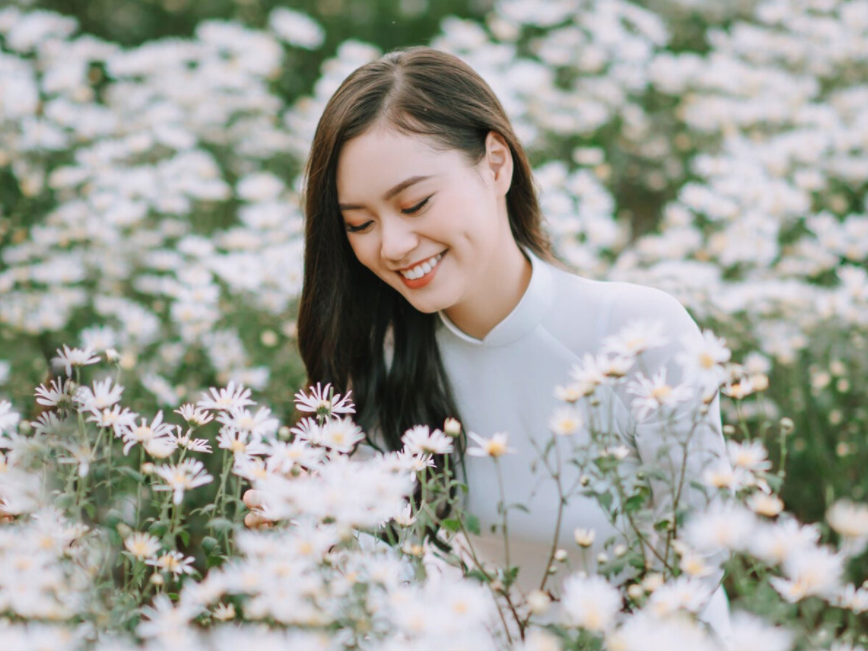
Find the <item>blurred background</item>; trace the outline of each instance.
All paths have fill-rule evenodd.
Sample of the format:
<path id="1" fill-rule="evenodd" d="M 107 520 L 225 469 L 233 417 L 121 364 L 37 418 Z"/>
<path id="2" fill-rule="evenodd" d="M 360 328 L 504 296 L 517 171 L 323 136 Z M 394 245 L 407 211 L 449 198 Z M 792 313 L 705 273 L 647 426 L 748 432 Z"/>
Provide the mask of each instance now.
<path id="1" fill-rule="evenodd" d="M 725 422 L 760 427 L 777 464 L 787 449 L 786 509 L 814 522 L 837 497 L 864 499 L 868 482 L 868 348 L 868 218 L 865 207 L 868 156 L 868 2 L 818 0 L 652 0 L 636 4 L 619 0 L 332 0 L 277 2 L 246 0 L 45 0 L 0 7 L 0 395 L 34 419 L 33 388 L 53 377 L 49 359 L 62 344 L 118 350 L 127 405 L 173 409 L 208 386 L 241 381 L 282 418 L 290 416 L 292 395 L 305 382 L 295 343 L 295 305 L 301 286 L 300 173 L 319 113 L 336 86 L 354 68 L 393 48 L 424 43 L 460 55 L 482 74 L 500 96 L 532 158 L 547 222 L 559 257 L 585 276 L 654 285 L 679 297 L 701 325 L 725 337 L 746 374 L 768 389 L 725 405 Z M 783 433 L 777 421 L 785 415 L 796 423 L 792 434 Z"/>

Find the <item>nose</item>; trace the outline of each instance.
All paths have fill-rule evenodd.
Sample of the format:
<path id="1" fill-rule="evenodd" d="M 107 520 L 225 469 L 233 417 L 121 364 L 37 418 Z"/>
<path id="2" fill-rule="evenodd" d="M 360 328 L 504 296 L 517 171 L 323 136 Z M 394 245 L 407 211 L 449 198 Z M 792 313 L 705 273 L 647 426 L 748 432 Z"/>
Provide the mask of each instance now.
<path id="1" fill-rule="evenodd" d="M 381 257 L 395 265 L 408 261 L 409 254 L 417 247 L 419 238 L 414 229 L 413 225 L 397 217 L 384 217 L 381 221 Z"/>

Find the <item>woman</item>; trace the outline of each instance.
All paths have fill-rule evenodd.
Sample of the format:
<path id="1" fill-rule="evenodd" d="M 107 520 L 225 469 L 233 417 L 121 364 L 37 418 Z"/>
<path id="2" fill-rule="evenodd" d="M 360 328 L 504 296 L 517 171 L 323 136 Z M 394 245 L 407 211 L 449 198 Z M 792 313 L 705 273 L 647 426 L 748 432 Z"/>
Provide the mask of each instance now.
<path id="1" fill-rule="evenodd" d="M 510 544 L 513 563 L 521 567 L 518 584 L 527 589 L 539 585 L 547 569 L 557 517 L 558 496 L 553 482 L 541 482 L 531 472 L 534 439 L 546 436 L 549 418 L 558 405 L 552 389 L 568 381 L 570 368 L 587 353 L 597 353 L 607 338 L 638 318 L 662 321 L 668 343 L 644 353 L 645 375 L 666 368 L 669 384 L 676 384 L 682 371 L 674 361 L 681 341 L 702 338 L 698 328 L 681 304 L 663 291 L 633 284 L 593 281 L 573 274 L 555 262 L 543 231 L 530 166 L 499 101 L 484 80 L 458 58 L 423 46 L 390 53 L 353 71 L 330 99 L 318 124 L 306 170 L 305 274 L 298 321 L 298 341 L 310 382 L 331 382 L 338 393 L 352 388 L 359 424 L 385 447 L 400 450 L 403 432 L 418 423 L 441 428 L 447 417 L 459 417 L 466 429 L 487 436 L 504 430 L 517 453 L 500 459 L 506 503 L 524 503 L 529 511 L 510 511 Z M 622 390 L 600 387 L 609 426 L 621 432 L 639 460 L 654 463 L 663 425 L 651 416 L 638 423 L 627 407 L 632 399 Z M 486 525 L 500 523 L 498 479 L 492 460 L 467 456 L 468 509 Z M 574 566 L 582 561 L 572 536 L 577 527 L 596 529 L 598 548 L 611 530 L 603 513 L 591 500 L 570 502 L 559 525 L 559 545 L 573 550 Z M 717 396 L 707 412 L 710 425 L 698 437 L 692 465 L 694 473 L 703 454 L 724 455 Z M 728 621 L 725 595 L 719 589 L 704 616 L 722 633 Z M 476 542 L 484 558 L 503 562 L 503 539 L 482 535 Z"/>

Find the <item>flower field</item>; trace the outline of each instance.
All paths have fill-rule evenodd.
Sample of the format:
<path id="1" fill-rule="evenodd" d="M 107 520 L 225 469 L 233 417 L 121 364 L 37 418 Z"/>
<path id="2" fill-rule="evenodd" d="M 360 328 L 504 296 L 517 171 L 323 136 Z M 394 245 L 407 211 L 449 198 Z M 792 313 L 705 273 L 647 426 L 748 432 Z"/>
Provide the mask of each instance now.
<path id="1" fill-rule="evenodd" d="M 141 34 L 135 43 L 95 35 L 100 22 L 23 2 L 0 8 L 0 649 L 228 649 L 247 644 L 297 649 L 765 649 L 868 649 L 868 204 L 868 0 L 648 0 L 503 0 L 436 10 L 416 41 L 457 54 L 473 66 L 497 92 L 532 160 L 545 219 L 557 256 L 585 277 L 652 285 L 678 297 L 704 330 L 703 345 L 678 359 L 690 383 L 676 386 L 636 370 L 645 350 L 661 345 L 646 326 L 644 346 L 628 349 L 614 332 L 609 347 L 565 376 L 538 463 L 550 476 L 554 455 L 567 454 L 583 478 L 562 495 L 596 499 L 624 539 L 576 529 L 583 567 L 572 567 L 566 550 L 553 548 L 548 566 L 563 592 L 517 590 L 514 569 L 483 563 L 472 548 L 479 521 L 461 510 L 459 477 L 431 470 L 434 456 L 450 454 L 455 437 L 467 435 L 468 453 L 495 463 L 510 451 L 508 433 L 464 432 L 459 422 L 408 430 L 402 452 L 351 454 L 365 435 L 354 422 L 352 398 L 307 385 L 296 345 L 295 311 L 302 284 L 301 170 L 323 105 L 348 73 L 397 44 L 342 36 L 341 10 L 244 3 L 220 16 L 193 16 L 186 34 Z M 596 394 L 624 386 L 637 416 L 690 406 L 698 427 L 719 390 L 727 453 L 709 464 L 694 487 L 679 481 L 691 440 L 669 439 L 673 473 L 649 477 L 610 433 L 591 426 Z M 698 616 L 721 579 L 732 605 L 732 638 L 724 643 Z M 391 5 L 377 20 L 418 29 L 427 1 Z M 241 495 L 252 486 L 259 496 L 254 530 Z M 652 508 L 651 495 L 673 491 L 664 513 Z M 587 445 L 569 443 L 584 424 L 592 430 Z"/>

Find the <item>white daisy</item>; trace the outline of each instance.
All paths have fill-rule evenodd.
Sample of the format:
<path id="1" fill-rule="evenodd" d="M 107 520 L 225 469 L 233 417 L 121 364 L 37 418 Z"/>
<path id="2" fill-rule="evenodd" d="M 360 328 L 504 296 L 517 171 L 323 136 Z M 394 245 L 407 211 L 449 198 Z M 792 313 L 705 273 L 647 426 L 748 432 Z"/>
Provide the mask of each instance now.
<path id="1" fill-rule="evenodd" d="M 474 456 L 497 458 L 506 454 L 517 453 L 516 449 L 507 447 L 508 432 L 503 432 L 495 433 L 488 439 L 481 437 L 470 431 L 469 437 L 473 439 L 479 447 L 467 449 L 467 454 Z"/>
<path id="2" fill-rule="evenodd" d="M 84 410 L 96 412 L 109 407 L 119 402 L 125 387 L 118 385 L 112 386 L 112 378 L 107 378 L 102 382 L 94 381 L 93 386 L 93 390 L 86 386 L 81 387 L 75 392 L 74 400 L 80 404 Z"/>
<path id="3" fill-rule="evenodd" d="M 55 350 L 58 354 L 56 357 L 52 358 L 52 362 L 65 368 L 67 376 L 72 376 L 72 367 L 94 364 L 100 362 L 99 356 L 94 354 L 93 349 L 87 347 L 84 349 L 70 348 L 64 343 L 63 350 L 59 349 Z"/>
<path id="4" fill-rule="evenodd" d="M 304 412 L 314 412 L 322 416 L 330 417 L 334 414 L 355 414 L 354 404 L 350 401 L 351 389 L 343 397 L 339 394 L 332 395 L 329 399 L 330 382 L 323 387 L 318 382 L 315 387 L 309 387 L 310 396 L 299 390 L 295 395 L 295 402 L 298 410 Z"/>
<path id="5" fill-rule="evenodd" d="M 757 527 L 757 519 L 750 511 L 738 504 L 730 502 L 714 503 L 705 511 L 694 513 L 687 522 L 684 531 L 684 539 L 692 548 L 704 553 L 714 553 L 721 550 L 736 551 L 744 550 L 753 537 Z"/>
<path id="6" fill-rule="evenodd" d="M 58 463 L 65 464 L 78 464 L 78 477 L 86 477 L 89 472 L 90 464 L 93 458 L 92 450 L 86 445 L 79 442 L 66 442 L 61 445 L 69 452 L 69 456 L 63 456 L 58 458 Z"/>
<path id="7" fill-rule="evenodd" d="M 740 443 L 733 441 L 726 441 L 727 451 L 730 461 L 735 467 L 745 469 L 753 472 L 768 471 L 771 467 L 771 463 L 767 457 L 767 452 L 762 442 L 757 440 Z"/>
<path id="8" fill-rule="evenodd" d="M 35 432 L 40 435 L 55 436 L 64 432 L 68 432 L 72 429 L 73 425 L 70 421 L 71 420 L 60 418 L 56 412 L 48 411 L 42 413 L 36 420 L 31 422 Z"/>
<path id="9" fill-rule="evenodd" d="M 178 576 L 182 574 L 194 574 L 196 571 L 192 565 L 195 560 L 193 556 L 184 557 L 179 551 L 169 551 L 159 557 L 146 560 L 146 564 L 160 568 L 161 570 L 168 571 Z"/>
<path id="10" fill-rule="evenodd" d="M 169 438 L 175 426 L 171 424 L 162 422 L 162 410 L 160 410 L 149 426 L 143 417 L 141 422 L 138 426 L 134 424 L 128 425 L 123 425 L 121 429 L 121 436 L 125 443 L 123 451 L 126 456 L 129 451 L 135 444 L 139 443 L 144 444 L 156 438 Z"/>
<path id="11" fill-rule="evenodd" d="M 129 553 L 138 559 L 143 560 L 147 559 L 155 555 L 160 549 L 160 543 L 157 538 L 147 533 L 139 532 L 135 532 L 129 536 L 124 540 L 124 544 Z"/>
<path id="12" fill-rule="evenodd" d="M 775 517 L 781 513 L 784 507 L 782 500 L 774 495 L 769 495 L 757 490 L 757 492 L 752 493 L 746 502 L 747 506 L 755 513 L 771 518 Z"/>
<path id="13" fill-rule="evenodd" d="M 356 444 L 365 438 L 365 436 L 361 429 L 348 417 L 332 420 L 322 426 L 319 439 L 316 443 L 334 451 L 347 453 L 351 452 Z"/>
<path id="14" fill-rule="evenodd" d="M 246 456 L 265 453 L 269 450 L 261 441 L 258 437 L 253 436 L 248 432 L 225 427 L 220 430 L 217 440 L 218 448 L 230 450 L 236 456 Z"/>
<path id="15" fill-rule="evenodd" d="M 173 639 L 173 646 L 180 648 L 190 648 L 193 644 L 188 631 L 189 623 L 201 612 L 202 607 L 197 604 L 192 604 L 185 600 L 180 600 L 174 604 L 166 594 L 157 594 L 153 600 L 153 606 L 143 606 L 141 612 L 143 617 L 136 629 L 137 634 L 144 638 Z M 153 565 L 169 570 L 182 562 L 192 561 L 192 557 L 182 561 L 175 559 L 181 555 L 177 552 L 170 552 L 157 560 L 162 560 L 163 566 L 155 562 L 147 561 L 148 565 Z M 193 569 L 189 568 L 191 574 Z M 156 646 L 165 646 L 161 644 Z"/>
<path id="16" fill-rule="evenodd" d="M 751 377 L 745 377 L 736 382 L 728 382 L 720 389 L 723 394 L 736 400 L 740 400 L 750 395 L 755 392 L 754 381 Z"/>
<path id="17" fill-rule="evenodd" d="M 760 522 L 750 539 L 749 546 L 750 553 L 760 559 L 772 565 L 781 564 L 792 554 L 799 550 L 813 548 L 821 536 L 817 525 L 802 525 L 792 518 L 781 518 L 776 523 Z"/>
<path id="18" fill-rule="evenodd" d="M 279 441 L 269 441 L 267 453 L 268 457 L 266 463 L 268 470 L 284 474 L 289 473 L 295 466 L 301 466 L 308 469 L 316 467 L 321 461 L 325 452 L 320 448 L 313 447 L 306 441 L 301 438 L 290 443 Z"/>
<path id="19" fill-rule="evenodd" d="M 845 556 L 834 552 L 827 547 L 815 547 L 795 550 L 783 563 L 783 569 L 786 579 L 775 577 L 769 579 L 775 589 L 788 601 L 793 603 L 810 596 L 832 597 L 841 590 L 840 580 L 843 575 Z"/>
<path id="20" fill-rule="evenodd" d="M 296 438 L 307 440 L 316 444 L 321 436 L 321 428 L 317 422 L 315 417 L 305 417 L 298 421 L 295 425 L 290 428 L 290 433 Z"/>
<path id="21" fill-rule="evenodd" d="M 584 425 L 584 421 L 580 412 L 575 407 L 562 407 L 557 409 L 549 421 L 549 427 L 555 434 L 562 435 L 569 435 L 574 434 L 580 430 Z"/>
<path id="22" fill-rule="evenodd" d="M 269 477 L 270 472 L 266 466 L 265 462 L 261 457 L 247 456 L 234 456 L 233 472 L 237 475 L 251 482 L 263 480 Z"/>
<path id="23" fill-rule="evenodd" d="M 696 613 L 706 604 L 711 594 L 708 586 L 703 582 L 694 578 L 682 576 L 663 585 L 652 594 L 648 606 L 651 611 L 659 617 L 665 617 L 671 615 L 680 610 Z"/>
<path id="24" fill-rule="evenodd" d="M 731 352 L 727 347 L 724 339 L 716 337 L 712 331 L 704 329 L 701 339 L 689 339 L 683 343 L 684 350 L 674 357 L 684 370 L 684 376 L 686 381 L 694 382 L 706 389 L 715 389 L 726 379 L 727 373 L 724 365 L 730 358 Z"/>
<path id="25" fill-rule="evenodd" d="M 607 381 L 606 371 L 609 365 L 608 361 L 604 355 L 600 354 L 596 356 L 589 353 L 585 353 L 581 362 L 574 363 L 571 368 L 570 375 L 575 382 L 572 390 L 583 395 L 588 395 L 593 392 L 598 385 L 605 384 Z"/>
<path id="26" fill-rule="evenodd" d="M 622 358 L 632 358 L 652 348 L 663 346 L 669 341 L 663 334 L 663 324 L 659 321 L 651 321 L 643 319 L 636 319 L 629 323 L 616 333 L 605 338 L 600 349 L 600 353 L 611 353 Z"/>
<path id="27" fill-rule="evenodd" d="M 621 610 L 622 600 L 620 594 L 606 579 L 600 576 L 585 576 L 578 573 L 566 578 L 563 583 L 563 594 L 561 602 L 562 619 L 567 626 L 580 628 L 596 633 L 602 633 L 612 628 L 616 621 L 616 615 Z"/>
<path id="28" fill-rule="evenodd" d="M 831 528 L 841 536 L 842 542 L 842 549 L 846 554 L 860 555 L 868 543 L 868 505 L 858 504 L 846 499 L 840 499 L 827 511 L 827 520 Z"/>
<path id="29" fill-rule="evenodd" d="M 256 404 L 249 397 L 252 391 L 242 385 L 236 386 L 234 382 L 230 381 L 226 388 L 210 388 L 211 396 L 206 391 L 201 395 L 200 399 L 195 405 L 200 409 L 211 409 L 221 411 L 228 411 L 234 409 L 239 409 L 249 405 Z"/>
<path id="30" fill-rule="evenodd" d="M 666 383 L 667 368 L 663 367 L 649 380 L 640 371 L 627 385 L 627 392 L 637 396 L 631 403 L 631 408 L 637 420 L 643 421 L 653 412 L 663 407 L 671 408 L 680 402 L 687 400 L 694 394 L 689 386 L 681 384 L 674 387 Z"/>
<path id="31" fill-rule="evenodd" d="M 404 472 L 416 474 L 427 468 L 432 468 L 436 466 L 432 455 L 428 454 L 414 454 L 405 449 L 397 452 L 392 452 L 384 456 L 383 460 L 387 468 L 396 472 Z"/>
<path id="32" fill-rule="evenodd" d="M 440 430 L 436 429 L 432 432 L 427 425 L 418 425 L 406 431 L 402 439 L 406 450 L 414 454 L 447 454 L 453 452 L 453 445 L 451 439 Z"/>
<path id="33" fill-rule="evenodd" d="M 217 420 L 227 427 L 250 435 L 258 439 L 275 434 L 279 426 L 279 421 L 275 418 L 269 418 L 271 410 L 262 406 L 255 415 L 247 409 L 234 409 L 222 412 L 217 416 Z"/>
<path id="34" fill-rule="evenodd" d="M 202 426 L 213 420 L 213 414 L 198 408 L 193 404 L 187 403 L 182 405 L 174 411 L 180 415 L 190 424 L 196 426 Z"/>
<path id="35" fill-rule="evenodd" d="M 52 379 L 47 389 L 43 384 L 36 388 L 35 393 L 37 403 L 45 406 L 56 407 L 61 410 L 71 408 L 73 401 L 73 384 L 71 380 L 61 381 L 60 378 Z"/>
<path id="36" fill-rule="evenodd" d="M 166 482 L 166 485 L 154 485 L 154 491 L 174 491 L 173 500 L 174 504 L 181 504 L 185 491 L 211 482 L 214 478 L 207 473 L 201 461 L 193 459 L 187 459 L 177 464 L 160 466 L 155 469 L 155 473 Z"/>
<path id="37" fill-rule="evenodd" d="M 179 426 L 176 434 L 171 434 L 170 436 L 177 447 L 182 447 L 190 451 L 211 453 L 210 441 L 206 439 L 192 438 L 192 429 L 189 429 L 185 434 L 181 435 L 181 429 Z"/>
<path id="38" fill-rule="evenodd" d="M 115 405 L 110 409 L 104 409 L 93 412 L 88 416 L 87 421 L 96 423 L 99 428 L 113 428 L 114 432 L 117 437 L 121 437 L 126 428 L 134 427 L 136 419 L 139 415 L 125 407 L 119 405 Z"/>
<path id="39" fill-rule="evenodd" d="M 13 431 L 20 418 L 19 414 L 13 411 L 11 402 L 3 400 L 5 401 L 0 401 L 0 434 Z"/>

